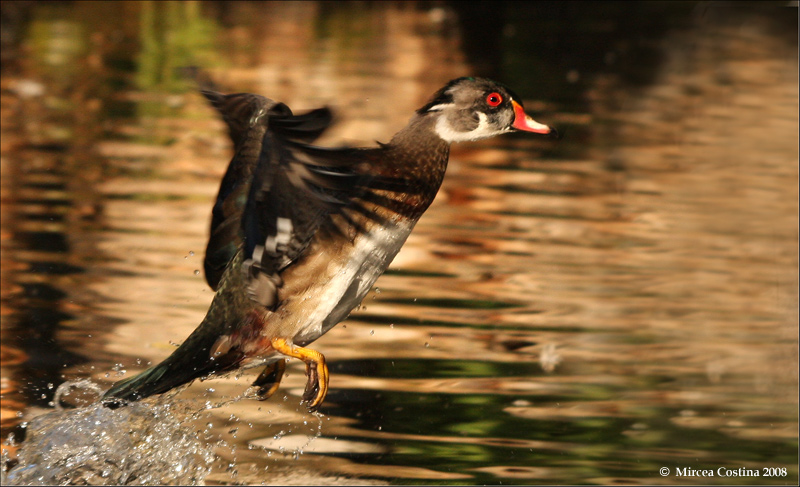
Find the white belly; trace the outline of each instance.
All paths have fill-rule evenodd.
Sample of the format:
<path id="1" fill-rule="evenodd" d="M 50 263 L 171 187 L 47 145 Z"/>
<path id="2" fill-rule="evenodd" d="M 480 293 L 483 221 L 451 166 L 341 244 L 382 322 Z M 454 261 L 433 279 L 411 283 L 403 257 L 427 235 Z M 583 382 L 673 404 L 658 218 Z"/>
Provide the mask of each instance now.
<path id="1" fill-rule="evenodd" d="M 328 269 L 327 276 L 320 276 L 320 282 L 308 289 L 308 295 L 301 298 L 307 305 L 316 308 L 309 314 L 307 309 L 302 314 L 305 318 L 294 337 L 294 342 L 298 345 L 303 346 L 315 340 L 345 318 L 364 298 L 376 280 L 385 270 L 397 254 L 412 230 L 415 222 L 404 221 L 388 229 L 378 224 L 367 234 L 360 234 L 353 243 L 350 259 L 343 263 L 332 263 Z"/>

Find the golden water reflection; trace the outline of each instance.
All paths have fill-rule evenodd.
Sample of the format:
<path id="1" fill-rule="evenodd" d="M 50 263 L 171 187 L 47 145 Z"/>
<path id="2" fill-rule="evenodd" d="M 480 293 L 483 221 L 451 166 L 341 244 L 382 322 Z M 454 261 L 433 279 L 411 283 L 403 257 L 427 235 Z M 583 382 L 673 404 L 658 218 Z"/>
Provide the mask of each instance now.
<path id="1" fill-rule="evenodd" d="M 213 406 L 201 420 L 212 438 L 225 440 L 209 483 L 485 483 L 676 483 L 657 474 L 658 467 L 789 467 L 789 477 L 759 481 L 779 484 L 797 479 L 797 346 L 798 124 L 797 53 L 759 17 L 742 27 L 722 20 L 670 32 L 661 40 L 665 56 L 650 85 L 631 91 L 615 74 L 597 74 L 589 88 L 589 111 L 577 113 L 543 100 L 525 99 L 527 107 L 546 107 L 543 121 L 568 128 L 560 143 L 517 135 L 454 147 L 443 189 L 387 273 L 353 316 L 315 343 L 331 362 L 331 391 L 320 418 L 298 406 L 304 382 L 302 366 L 291 364 L 279 394 L 268 403 L 241 399 L 251 375 L 196 383 L 174 398 Z M 471 73 L 451 10 L 398 4 L 238 3 L 226 7 L 191 4 L 124 6 L 128 19 L 111 16 L 110 26 L 94 26 L 75 13 L 71 32 L 89 39 L 84 48 L 65 51 L 82 69 L 48 78 L 46 66 L 65 62 L 46 53 L 23 62 L 13 76 L 4 71 L 2 83 L 3 430 L 41 411 L 51 393 L 45 384 L 86 376 L 109 385 L 121 367 L 129 375 L 164 357 L 199 323 L 212 297 L 200 273 L 211 202 L 230 155 L 223 126 L 197 93 L 182 90 L 170 73 L 186 49 L 201 51 L 215 80 L 233 90 L 263 93 L 300 110 L 332 103 L 341 118 L 324 143 L 386 141 L 434 91 L 450 78 Z M 137 34 L 141 39 L 135 74 L 125 69 L 122 53 Z M 173 50 L 161 41 L 171 27 L 186 34 Z M 43 37 L 66 30 L 43 20 L 33 32 Z M 220 24 L 209 22 L 209 11 L 220 14 Z M 165 9 L 163 23 L 149 9 Z"/>

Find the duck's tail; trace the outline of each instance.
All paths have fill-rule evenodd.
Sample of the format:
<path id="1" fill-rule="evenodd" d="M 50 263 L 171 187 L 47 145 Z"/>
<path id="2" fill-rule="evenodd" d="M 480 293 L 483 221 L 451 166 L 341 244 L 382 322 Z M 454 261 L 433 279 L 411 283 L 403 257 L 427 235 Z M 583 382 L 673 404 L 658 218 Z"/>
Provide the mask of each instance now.
<path id="1" fill-rule="evenodd" d="M 137 401 L 153 395 L 163 393 L 201 377 L 231 369 L 237 365 L 241 359 L 241 355 L 235 352 L 222 354 L 213 358 L 212 348 L 218 347 L 216 336 L 202 337 L 204 343 L 197 343 L 196 336 L 190 336 L 175 352 L 162 362 L 146 370 L 135 376 L 118 381 L 105 393 L 101 399 L 106 406 L 114 408 L 129 402 Z"/>

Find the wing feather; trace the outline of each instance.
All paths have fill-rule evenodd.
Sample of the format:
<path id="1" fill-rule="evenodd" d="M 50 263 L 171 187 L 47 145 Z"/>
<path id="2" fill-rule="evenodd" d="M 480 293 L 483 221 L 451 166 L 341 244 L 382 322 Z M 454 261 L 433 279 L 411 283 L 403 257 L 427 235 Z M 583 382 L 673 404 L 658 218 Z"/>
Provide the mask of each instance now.
<path id="1" fill-rule="evenodd" d="M 240 248 L 244 248 L 244 271 L 248 276 L 248 289 L 250 297 L 268 308 L 275 307 L 281 281 L 280 272 L 298 259 L 318 232 L 347 239 L 367 230 L 368 221 L 386 225 L 389 221 L 377 211 L 379 207 L 397 211 L 412 209 L 399 197 L 389 197 L 386 192 L 407 194 L 415 185 L 400 179 L 373 174 L 382 149 L 324 148 L 310 145 L 332 122 L 331 110 L 323 108 L 295 116 L 286 105 L 258 95 L 241 93 L 229 95 L 203 89 L 203 94 L 218 111 L 227 125 L 234 145 L 234 155 L 223 178 L 212 213 L 211 230 L 204 262 L 206 278 L 212 288 L 217 289 L 224 271 Z"/>

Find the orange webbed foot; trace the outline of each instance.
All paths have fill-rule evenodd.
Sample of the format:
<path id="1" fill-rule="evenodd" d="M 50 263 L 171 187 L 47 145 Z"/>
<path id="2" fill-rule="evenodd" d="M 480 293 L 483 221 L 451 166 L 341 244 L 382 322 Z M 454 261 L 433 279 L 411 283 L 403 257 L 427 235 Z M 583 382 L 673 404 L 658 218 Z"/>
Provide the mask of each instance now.
<path id="1" fill-rule="evenodd" d="M 262 401 L 271 397 L 278 389 L 286 367 L 286 363 L 284 359 L 281 359 L 266 366 L 265 368 L 253 383 L 252 386 L 257 388 L 256 392 L 258 399 Z"/>
<path id="2" fill-rule="evenodd" d="M 286 356 L 300 359 L 306 363 L 306 369 L 307 381 L 303 396 L 303 401 L 311 412 L 316 411 L 320 406 L 324 400 L 328 392 L 329 372 L 325 361 L 325 357 L 318 351 L 293 345 L 288 341 L 282 338 L 275 338 L 270 341 L 273 349 Z"/>

